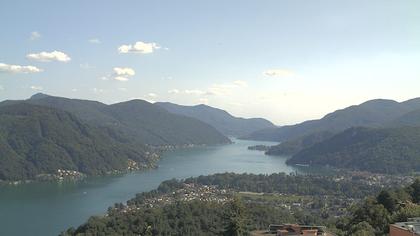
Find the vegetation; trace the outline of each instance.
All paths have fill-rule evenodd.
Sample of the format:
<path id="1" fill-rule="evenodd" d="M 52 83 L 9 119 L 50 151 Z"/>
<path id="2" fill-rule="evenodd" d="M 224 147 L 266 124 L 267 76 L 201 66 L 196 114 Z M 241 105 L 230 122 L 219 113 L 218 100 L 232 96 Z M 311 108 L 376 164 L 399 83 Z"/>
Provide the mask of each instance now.
<path id="1" fill-rule="evenodd" d="M 196 119 L 180 115 L 173 114 L 158 106 L 142 100 L 134 100 L 108 105 L 94 101 L 81 100 L 50 96 L 43 94 L 37 94 L 25 102 L 64 110 L 69 112 L 92 125 L 108 130 L 111 134 L 118 133 L 121 137 L 132 140 L 134 139 L 138 142 L 155 146 L 170 145 L 174 146 L 194 144 L 198 145 L 205 144 L 221 144 L 231 142 L 228 138 L 224 136 L 214 128 L 207 124 Z"/>
<path id="2" fill-rule="evenodd" d="M 383 190 L 375 197 L 369 197 L 362 203 L 350 209 L 350 215 L 341 219 L 337 222 L 337 228 L 341 230 L 341 235 L 387 235 L 389 228 L 389 224 L 397 222 L 407 221 L 408 218 L 420 216 L 420 181 L 418 178 L 415 182 L 407 187 L 393 190 Z"/>
<path id="3" fill-rule="evenodd" d="M 61 235 L 247 235 L 252 230 L 265 228 L 271 223 L 294 222 L 304 224 L 327 224 L 331 226 L 335 225 L 335 217 L 321 213 L 328 208 L 328 204 L 337 201 L 339 196 L 361 197 L 379 192 L 379 187 L 371 186 L 357 179 L 335 181 L 334 177 L 289 175 L 282 174 L 264 175 L 236 174 L 226 173 L 187 179 L 182 181 L 175 179 L 163 182 L 158 189 L 145 193 L 141 193 L 126 203 L 127 205 L 117 204 L 109 209 L 107 215 L 100 217 L 92 217 L 84 224 L 76 228 L 70 228 Z M 227 201 L 221 201 L 222 197 L 214 200 L 203 200 L 175 197 L 179 191 L 187 186 L 215 186 L 221 191 L 234 190 Z M 327 204 L 310 203 L 311 208 L 315 211 L 307 211 L 303 208 L 287 209 L 280 202 L 294 202 L 301 199 L 307 199 L 312 203 L 316 197 L 325 195 L 334 196 Z M 350 218 L 346 218 L 341 221 L 337 230 L 338 232 L 348 226 L 346 222 L 350 222 Z M 361 224 L 352 230 L 359 232 L 366 230 L 367 224 Z M 254 194 L 242 193 L 238 191 L 252 191 L 265 194 Z M 168 196 L 177 199 L 172 201 L 163 201 Z M 276 195 L 265 195 L 269 192 L 276 193 Z M 151 199 L 155 199 L 154 204 L 150 205 Z M 206 196 L 206 192 L 198 195 Z M 418 191 L 414 189 L 410 192 Z"/>
<path id="4" fill-rule="evenodd" d="M 127 170 L 130 160 L 136 162 L 139 167 L 144 166 L 148 167 L 153 165 L 158 156 L 152 154 L 150 149 L 138 143 L 122 142 L 111 137 L 104 131 L 86 124 L 70 113 L 54 109 L 20 102 L 16 104 L 1 106 L 0 110 L 0 180 L 15 180 L 34 179 L 46 174 L 56 174 L 58 169 L 72 170 L 91 175 L 97 175 L 115 171 L 122 171 Z"/>
<path id="5" fill-rule="evenodd" d="M 335 167 L 342 168 L 392 174 L 417 172 L 420 171 L 420 127 L 403 127 L 401 128 L 388 128 L 384 129 L 366 128 L 351 128 L 309 148 L 302 150 L 286 162 L 289 164 L 298 164 L 327 165 Z"/>
<path id="6" fill-rule="evenodd" d="M 172 113 L 176 114 L 183 115 L 197 119 L 202 121 L 214 127 L 218 130 L 225 135 L 240 137 L 239 136 L 247 135 L 258 130 L 275 127 L 271 122 L 265 119 L 259 118 L 252 118 L 248 119 L 235 117 L 223 110 L 211 107 L 206 105 L 188 106 L 184 106 L 171 103 L 167 102 L 160 102 L 155 104 L 167 110 Z"/>
<path id="7" fill-rule="evenodd" d="M 307 135 L 327 131 L 334 133 L 340 132 L 352 127 L 380 127 L 388 125 L 400 117 L 410 112 L 420 109 L 420 99 L 413 99 L 400 103 L 390 100 L 376 99 L 378 100 L 371 100 L 356 106 L 351 106 L 328 114 L 321 119 L 317 120 L 306 121 L 302 123 L 294 125 L 276 128 L 264 129 L 243 137 L 244 139 L 262 140 L 283 142 L 285 141 L 297 139 Z"/>
<path id="8" fill-rule="evenodd" d="M 267 155 L 293 155 L 306 148 L 308 148 L 312 146 L 317 143 L 321 142 L 335 135 L 331 132 L 327 131 L 322 131 L 324 132 L 319 132 L 304 136 L 300 138 L 295 139 L 286 141 L 274 146 L 271 146 L 266 152 Z"/>

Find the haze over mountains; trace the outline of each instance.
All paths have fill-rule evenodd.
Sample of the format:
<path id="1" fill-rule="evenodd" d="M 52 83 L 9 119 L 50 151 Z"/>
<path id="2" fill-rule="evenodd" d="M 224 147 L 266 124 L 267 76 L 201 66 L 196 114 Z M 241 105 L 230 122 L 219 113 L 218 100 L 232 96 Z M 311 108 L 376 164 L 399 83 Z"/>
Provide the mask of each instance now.
<path id="1" fill-rule="evenodd" d="M 288 155 L 292 156 L 286 163 L 291 164 L 316 165 L 330 166 L 341 168 L 385 173 L 412 172 L 420 172 L 420 99 L 416 98 L 400 103 L 390 100 L 381 99 L 368 101 L 364 103 L 333 112 L 319 120 L 307 121 L 296 125 L 258 131 L 245 138 L 278 141 L 282 143 L 271 147 L 265 153 L 269 155 Z"/>
<path id="2" fill-rule="evenodd" d="M 232 136 L 242 136 L 250 134 L 256 131 L 268 128 L 275 128 L 276 126 L 268 120 L 261 118 L 250 118 L 248 119 L 235 117 L 223 110 L 216 108 L 211 107 L 203 104 L 194 106 L 185 106 L 167 102 L 159 102 L 154 103 L 172 113 L 177 114 L 183 115 L 197 119 L 202 121 L 213 126 L 219 131 L 225 135 Z"/>
<path id="3" fill-rule="evenodd" d="M 344 130 L 348 128 L 360 126 L 367 127 L 381 127 L 389 125 L 396 122 L 401 122 L 405 124 L 404 119 L 407 121 L 408 118 L 402 118 L 402 116 L 420 109 L 420 98 L 416 98 L 400 103 L 392 100 L 378 99 L 365 102 L 361 104 L 348 107 L 328 114 L 321 119 L 306 121 L 299 124 L 267 129 L 258 131 L 243 137 L 245 139 L 259 140 L 276 141 L 281 142 L 296 139 L 313 133 L 326 131 L 336 133 Z"/>

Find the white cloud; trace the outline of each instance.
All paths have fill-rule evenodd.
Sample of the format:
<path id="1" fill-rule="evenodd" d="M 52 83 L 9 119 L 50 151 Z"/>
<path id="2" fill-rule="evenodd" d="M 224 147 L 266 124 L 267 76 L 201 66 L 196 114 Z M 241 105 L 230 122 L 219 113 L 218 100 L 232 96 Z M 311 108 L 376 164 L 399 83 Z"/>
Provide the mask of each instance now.
<path id="1" fill-rule="evenodd" d="M 74 88 L 70 90 L 73 92 L 77 92 L 79 90 L 75 88 Z"/>
<path id="2" fill-rule="evenodd" d="M 115 79 L 113 80 L 121 81 L 125 81 L 123 82 L 130 80 L 126 77 L 121 76 L 117 76 L 113 78 Z"/>
<path id="3" fill-rule="evenodd" d="M 35 31 L 33 32 L 31 32 L 30 39 L 31 40 L 36 40 L 40 38 L 41 36 L 41 34 L 39 32 Z"/>
<path id="4" fill-rule="evenodd" d="M 34 66 L 29 66 L 13 65 L 2 63 L 0 63 L 0 72 L 15 73 L 35 73 L 42 72 L 42 69 L 40 69 Z"/>
<path id="5" fill-rule="evenodd" d="M 121 53 L 131 53 L 146 54 L 153 53 L 155 49 L 160 49 L 161 47 L 157 44 L 153 42 L 149 43 L 139 41 L 134 44 L 122 45 L 118 48 L 118 52 Z"/>
<path id="6" fill-rule="evenodd" d="M 94 44 L 99 44 L 102 42 L 97 38 L 91 38 L 93 39 L 89 39 L 88 42 Z"/>
<path id="7" fill-rule="evenodd" d="M 114 80 L 123 81 L 128 81 L 130 77 L 135 75 L 135 71 L 131 68 L 125 67 L 114 67 L 113 70 L 114 72 L 112 76 Z"/>
<path id="8" fill-rule="evenodd" d="M 135 71 L 131 68 L 125 67 L 114 67 L 114 69 L 113 69 L 115 74 L 117 75 L 126 76 L 131 76 L 135 75 Z"/>
<path id="9" fill-rule="evenodd" d="M 43 87 L 41 86 L 36 86 L 34 85 L 30 87 L 32 90 L 38 91 L 43 90 Z"/>
<path id="10" fill-rule="evenodd" d="M 272 77 L 291 77 L 296 76 L 296 73 L 290 70 L 286 69 L 271 69 L 263 72 L 264 77 L 265 76 Z"/>
<path id="11" fill-rule="evenodd" d="M 28 54 L 26 57 L 29 59 L 37 61 L 45 62 L 56 61 L 63 62 L 67 62 L 71 60 L 71 58 L 66 54 L 62 52 L 58 51 L 53 51 L 51 52 L 44 52 Z"/>
<path id="12" fill-rule="evenodd" d="M 191 90 L 184 90 L 183 92 L 186 94 L 198 95 L 202 95 L 206 94 L 206 91 L 198 90 L 199 89 L 195 89 Z"/>
<path id="13" fill-rule="evenodd" d="M 154 93 L 148 93 L 147 96 L 151 98 L 156 98 L 158 95 Z"/>
<path id="14" fill-rule="evenodd" d="M 177 89 L 172 89 L 168 91 L 168 93 L 173 94 L 178 94 L 181 92 Z"/>

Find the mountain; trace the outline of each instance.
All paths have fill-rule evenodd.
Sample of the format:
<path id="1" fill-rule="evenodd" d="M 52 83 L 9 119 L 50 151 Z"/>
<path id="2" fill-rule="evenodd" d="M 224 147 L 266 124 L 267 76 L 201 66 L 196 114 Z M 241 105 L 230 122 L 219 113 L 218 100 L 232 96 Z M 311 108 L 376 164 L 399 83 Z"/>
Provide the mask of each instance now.
<path id="1" fill-rule="evenodd" d="M 326 165 L 341 168 L 383 173 L 400 174 L 415 172 L 420 172 L 420 127 L 377 128 L 371 128 L 358 127 L 348 129 L 328 139 L 300 151 L 287 161 L 288 164 Z"/>
<path id="2" fill-rule="evenodd" d="M 215 129 L 209 125 L 199 120 L 184 116 L 173 114 L 158 106 L 142 100 L 135 100 L 109 105 L 94 101 L 56 97 L 43 94 L 37 94 L 26 101 L 29 103 L 61 109 L 69 112 L 92 125 L 106 129 L 113 134 L 117 133 L 119 136 L 134 139 L 142 143 L 152 145 L 159 146 L 163 145 L 216 144 L 230 143 L 230 140 Z"/>
<path id="3" fill-rule="evenodd" d="M 97 175 L 115 171 L 123 171 L 128 169 L 130 163 L 136 162 L 136 166 L 149 167 L 153 165 L 157 158 L 148 147 L 139 143 L 131 142 L 122 142 L 111 137 L 101 129 L 87 124 L 72 114 L 58 109 L 30 104 L 25 102 L 14 102 L 9 105 L 1 104 L 0 109 L 0 180 L 15 180 L 34 179 L 44 175 L 57 174 L 57 170 L 66 170 L 77 171 L 83 174 L 92 175 Z"/>
<path id="4" fill-rule="evenodd" d="M 417 110 L 410 112 L 403 115 L 399 117 L 387 124 L 387 126 L 393 127 L 404 126 L 420 126 L 420 110 Z"/>
<path id="5" fill-rule="evenodd" d="M 257 131 L 241 138 L 248 139 L 274 141 L 283 142 L 283 141 L 296 139 L 304 136 L 318 132 L 328 131 L 333 133 L 337 133 L 351 127 L 363 126 L 364 127 L 381 127 L 390 122 L 407 113 L 420 109 L 420 98 L 417 98 L 400 103 L 392 100 L 377 99 L 365 102 L 359 105 L 351 106 L 328 114 L 321 119 L 317 120 L 306 121 L 299 124 L 268 129 Z"/>
<path id="6" fill-rule="evenodd" d="M 323 132 L 318 132 L 303 136 L 295 139 L 289 140 L 288 140 L 277 145 L 272 146 L 268 148 L 268 149 L 265 153 L 268 155 L 293 155 L 306 148 L 308 148 L 315 144 L 323 141 L 333 136 L 335 134 L 334 133 L 327 131 L 321 131 Z"/>
<path id="7" fill-rule="evenodd" d="M 258 118 L 252 118 L 248 119 L 235 117 L 223 110 L 216 108 L 211 107 L 203 104 L 194 106 L 184 106 L 171 103 L 167 102 L 159 102 L 155 104 L 163 108 L 172 113 L 186 116 L 194 118 L 202 121 L 214 127 L 219 131 L 225 135 L 232 136 L 243 136 L 262 129 L 275 127 L 276 126 L 266 119 Z"/>

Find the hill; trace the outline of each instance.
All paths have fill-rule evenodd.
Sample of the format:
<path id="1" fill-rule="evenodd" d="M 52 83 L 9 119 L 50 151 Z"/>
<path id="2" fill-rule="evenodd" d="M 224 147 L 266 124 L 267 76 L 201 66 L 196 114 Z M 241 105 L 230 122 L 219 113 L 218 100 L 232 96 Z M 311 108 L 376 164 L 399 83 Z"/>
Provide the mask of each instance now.
<path id="1" fill-rule="evenodd" d="M 257 131 L 242 138 L 246 139 L 262 140 L 283 142 L 284 141 L 296 139 L 313 133 L 327 131 L 334 133 L 340 132 L 348 128 L 360 126 L 363 127 L 381 127 L 406 114 L 413 111 L 420 109 L 420 99 L 417 98 L 400 103 L 392 100 L 377 99 L 368 101 L 358 105 L 348 107 L 328 114 L 321 119 L 317 120 L 306 121 L 299 124 L 268 129 Z"/>
<path id="2" fill-rule="evenodd" d="M 293 155 L 306 148 L 308 148 L 315 144 L 323 141 L 333 136 L 335 134 L 334 133 L 327 131 L 321 131 L 323 132 L 318 132 L 303 136 L 292 140 L 288 140 L 277 145 L 272 146 L 268 148 L 268 149 L 265 153 L 268 155 L 276 155 L 274 156 L 283 155 Z"/>
<path id="3" fill-rule="evenodd" d="M 348 129 L 328 139 L 300 151 L 287 161 L 288 164 L 326 165 L 341 168 L 366 171 L 383 173 L 398 174 L 404 174 L 420 171 L 420 127 L 379 128 L 365 128 L 359 127 Z"/>
<path id="4" fill-rule="evenodd" d="M 92 125 L 99 127 L 106 128 L 111 134 L 118 133 L 122 137 L 134 139 L 142 143 L 157 146 L 165 145 L 214 144 L 230 143 L 230 140 L 208 124 L 189 117 L 173 114 L 158 106 L 142 100 L 135 100 L 109 105 L 94 101 L 75 99 L 71 99 L 38 94 L 27 101 L 29 103 L 61 109 L 69 112 Z"/>
<path id="5" fill-rule="evenodd" d="M 139 143 L 131 142 L 123 142 L 113 138 L 101 129 L 88 125 L 72 114 L 61 110 L 21 102 L 17 102 L 10 105 L 0 105 L 0 180 L 16 180 L 33 179 L 48 175 L 56 175 L 58 170 L 70 170 L 89 175 L 97 175 L 117 171 L 124 171 L 128 169 L 131 163 L 133 168 L 152 167 L 158 156 L 152 154 L 149 148 Z"/>
<path id="6" fill-rule="evenodd" d="M 420 181 L 418 180 L 402 189 L 400 183 L 385 183 L 386 188 L 398 185 L 398 189 L 384 190 L 384 182 L 371 181 L 371 176 L 354 176 L 342 175 L 334 176 L 298 175 L 287 175 L 283 173 L 266 175 L 224 173 L 181 180 L 174 179 L 162 182 L 157 189 L 147 192 L 139 193 L 125 204 L 120 203 L 108 208 L 107 214 L 100 216 L 94 216 L 78 227 L 69 229 L 61 233 L 62 236 L 79 235 L 254 235 L 249 232 L 258 229 L 266 229 L 269 224 L 294 223 L 308 225 L 325 225 L 329 228 L 322 229 L 322 233 L 332 230 L 339 235 L 385 235 L 390 223 L 418 215 L 420 208 L 419 202 Z M 273 235 L 264 231 L 260 235 Z"/>
<path id="7" fill-rule="evenodd" d="M 275 128 L 274 124 L 267 120 L 262 118 L 252 118 L 248 119 L 235 117 L 223 110 L 205 105 L 188 106 L 184 106 L 171 103 L 167 102 L 159 102 L 155 104 L 163 108 L 172 113 L 186 116 L 194 118 L 202 121 L 214 127 L 219 131 L 225 135 L 238 137 L 249 134 L 258 130 L 269 128 Z"/>
<path id="8" fill-rule="evenodd" d="M 392 127 L 405 126 L 420 126 L 420 110 L 414 110 L 416 111 L 412 111 L 401 116 L 390 122 L 390 123 L 386 125 Z"/>

